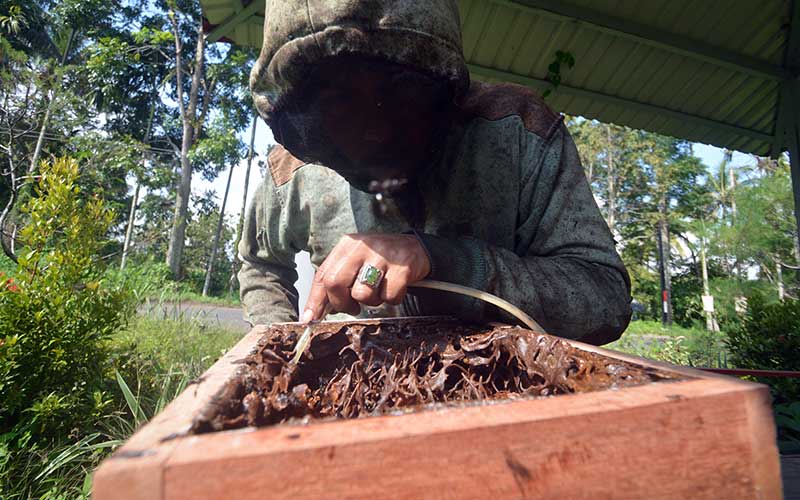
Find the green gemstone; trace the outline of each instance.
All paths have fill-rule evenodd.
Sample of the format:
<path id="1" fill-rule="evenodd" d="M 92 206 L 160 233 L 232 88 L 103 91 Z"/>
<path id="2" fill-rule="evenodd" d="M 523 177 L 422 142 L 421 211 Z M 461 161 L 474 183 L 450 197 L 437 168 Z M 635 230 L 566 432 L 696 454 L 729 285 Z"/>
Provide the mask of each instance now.
<path id="1" fill-rule="evenodd" d="M 371 286 L 377 285 L 381 277 L 381 273 L 380 269 L 372 266 L 367 266 L 362 273 L 362 281 Z"/>

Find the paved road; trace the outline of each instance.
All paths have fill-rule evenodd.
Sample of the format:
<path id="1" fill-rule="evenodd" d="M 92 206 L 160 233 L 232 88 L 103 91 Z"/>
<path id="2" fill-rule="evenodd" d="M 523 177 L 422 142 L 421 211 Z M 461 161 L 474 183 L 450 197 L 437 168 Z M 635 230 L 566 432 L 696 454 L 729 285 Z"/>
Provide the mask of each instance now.
<path id="1" fill-rule="evenodd" d="M 242 308 L 190 302 L 155 303 L 145 304 L 139 307 L 139 313 L 149 314 L 164 318 L 177 319 L 182 317 L 195 319 L 209 326 L 221 326 L 244 333 L 250 331 L 250 325 L 242 319 Z"/>

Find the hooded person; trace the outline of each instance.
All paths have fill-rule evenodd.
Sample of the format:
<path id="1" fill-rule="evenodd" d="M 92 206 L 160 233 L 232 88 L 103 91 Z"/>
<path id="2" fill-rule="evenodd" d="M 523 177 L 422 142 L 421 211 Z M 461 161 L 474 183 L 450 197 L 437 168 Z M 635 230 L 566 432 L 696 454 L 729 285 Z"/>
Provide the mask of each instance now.
<path id="1" fill-rule="evenodd" d="M 573 141 L 559 115 L 550 110 L 536 94 L 520 85 L 471 83 L 462 52 L 458 11 L 455 0 L 370 0 L 267 0 L 262 51 L 251 73 L 251 89 L 259 113 L 271 127 L 278 145 L 268 155 L 269 171 L 249 207 L 239 252 L 243 263 L 238 279 L 246 317 L 253 325 L 299 320 L 294 256 L 305 249 L 317 270 L 302 321 L 321 318 L 327 310 L 358 314 L 364 304 L 389 314 L 416 315 L 447 314 L 470 320 L 513 320 L 497 309 L 476 300 L 429 290 L 407 290 L 408 285 L 423 279 L 447 281 L 492 293 L 520 307 L 552 334 L 601 344 L 618 338 L 631 318 L 629 278 L 590 190 Z"/>

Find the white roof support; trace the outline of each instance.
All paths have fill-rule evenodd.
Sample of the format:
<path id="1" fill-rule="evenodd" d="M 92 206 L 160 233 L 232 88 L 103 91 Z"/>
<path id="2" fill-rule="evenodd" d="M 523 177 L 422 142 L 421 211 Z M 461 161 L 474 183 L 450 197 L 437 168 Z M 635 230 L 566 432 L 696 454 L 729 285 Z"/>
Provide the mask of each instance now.
<path id="1" fill-rule="evenodd" d="M 490 0 L 495 3 L 541 15 L 545 15 L 559 19 L 583 24 L 593 29 L 676 53 L 699 60 L 763 78 L 779 81 L 790 77 L 791 73 L 784 68 L 747 55 L 741 54 L 659 29 L 616 17 L 607 14 L 557 0 Z"/>

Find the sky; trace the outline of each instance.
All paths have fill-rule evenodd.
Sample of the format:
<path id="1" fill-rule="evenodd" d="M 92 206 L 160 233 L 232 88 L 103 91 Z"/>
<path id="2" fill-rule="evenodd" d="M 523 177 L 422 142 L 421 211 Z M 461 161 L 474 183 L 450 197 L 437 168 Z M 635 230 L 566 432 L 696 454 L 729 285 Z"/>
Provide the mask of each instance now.
<path id="1" fill-rule="evenodd" d="M 269 146 L 276 143 L 269 128 L 260 118 L 256 128 L 255 149 L 256 156 L 253 161 L 248 189 L 248 206 L 262 178 L 258 165 L 259 160 L 266 162 L 266 153 Z M 246 164 L 246 157 L 235 168 L 230 189 L 226 213 L 229 219 L 237 221 L 241 208 L 241 202 L 244 191 Z M 300 295 L 300 307 L 304 305 L 307 299 L 314 272 L 308 253 L 303 252 L 296 257 L 297 269 L 299 278 L 295 285 Z M 196 175 L 192 182 L 192 191 L 197 194 L 210 190 L 217 192 L 217 200 L 221 201 L 227 182 L 228 172 L 224 171 L 212 182 L 207 181 Z M 249 146 L 250 128 L 240 133 L 240 139 Z"/>
<path id="2" fill-rule="evenodd" d="M 256 132 L 255 149 L 257 155 L 254 159 L 248 191 L 248 204 L 262 179 L 261 173 L 258 167 L 258 160 L 266 161 L 266 152 L 269 146 L 275 143 L 273 136 L 269 128 L 263 121 L 259 119 Z M 244 175 L 246 168 L 246 159 L 243 159 L 236 167 L 230 190 L 227 215 L 235 220 L 239 215 L 244 187 Z M 304 305 L 307 298 L 314 272 L 307 253 L 303 252 L 297 256 L 296 260 L 299 279 L 295 284 L 300 294 L 300 307 Z M 699 157 L 707 167 L 714 168 L 722 161 L 724 154 L 723 149 L 712 146 L 698 143 L 694 143 L 693 147 L 695 155 Z M 214 190 L 217 194 L 217 199 L 221 200 L 227 181 L 227 171 L 218 176 L 214 182 L 205 181 L 198 176 L 193 180 L 193 192 L 200 193 L 209 190 Z M 750 155 L 736 152 L 733 156 L 733 166 L 751 165 L 753 161 Z M 240 133 L 240 139 L 249 145 L 250 129 Z"/>

